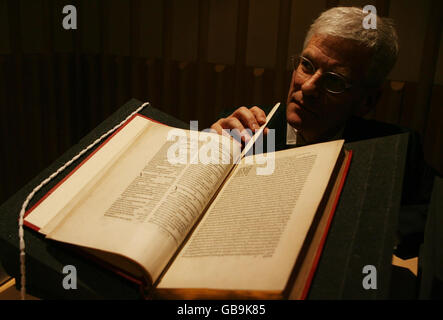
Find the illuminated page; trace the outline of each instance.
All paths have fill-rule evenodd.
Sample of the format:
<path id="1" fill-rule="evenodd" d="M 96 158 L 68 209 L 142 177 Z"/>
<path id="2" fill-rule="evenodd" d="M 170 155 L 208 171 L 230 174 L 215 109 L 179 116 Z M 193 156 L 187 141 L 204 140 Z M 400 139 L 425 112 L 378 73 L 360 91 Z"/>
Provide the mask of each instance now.
<path id="1" fill-rule="evenodd" d="M 82 193 L 89 192 L 90 187 L 94 185 L 103 175 L 116 161 L 146 129 L 151 122 L 141 116 L 137 116 L 124 126 L 96 152 L 76 170 L 69 176 L 69 180 L 65 181 L 58 186 L 48 195 L 25 217 L 25 221 L 35 226 L 40 229 L 43 234 L 51 230 L 50 223 L 57 219 L 61 219 L 69 206 L 75 205 L 76 201 L 80 199 Z"/>
<path id="2" fill-rule="evenodd" d="M 329 181 L 343 144 L 341 140 L 276 152 L 275 156 L 275 168 L 273 174 L 257 175 L 258 165 L 246 159 L 237 167 L 212 204 L 191 237 L 158 285 L 159 289 L 193 288 L 198 289 L 283 291 Z"/>

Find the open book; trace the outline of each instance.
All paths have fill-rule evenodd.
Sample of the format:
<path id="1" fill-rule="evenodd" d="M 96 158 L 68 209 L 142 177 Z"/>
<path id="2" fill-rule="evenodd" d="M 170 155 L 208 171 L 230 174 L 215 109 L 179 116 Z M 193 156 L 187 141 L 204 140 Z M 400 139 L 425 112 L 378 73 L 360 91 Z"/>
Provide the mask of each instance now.
<path id="1" fill-rule="evenodd" d="M 164 298 L 305 298 L 317 264 L 350 161 L 350 152 L 343 150 L 343 140 L 324 143 L 260 155 L 247 155 L 239 161 L 235 151 L 238 143 L 231 138 L 210 133 L 177 129 L 157 123 L 141 115 L 135 115 L 25 214 L 25 224 L 50 239 L 69 244 L 131 279 L 139 279 L 150 296 Z"/>

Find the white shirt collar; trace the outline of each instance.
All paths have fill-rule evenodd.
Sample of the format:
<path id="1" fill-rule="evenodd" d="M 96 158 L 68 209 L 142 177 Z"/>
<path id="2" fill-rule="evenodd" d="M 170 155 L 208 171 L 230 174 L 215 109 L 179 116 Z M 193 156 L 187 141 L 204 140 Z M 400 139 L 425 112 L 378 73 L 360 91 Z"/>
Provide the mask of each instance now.
<path id="1" fill-rule="evenodd" d="M 293 127 L 288 123 L 287 124 L 287 128 L 286 143 L 287 145 L 291 145 L 302 146 L 307 144 L 305 140 L 303 138 L 298 132 L 298 130 Z M 337 133 L 335 136 L 328 140 L 331 140 L 329 141 L 340 139 L 342 138 L 344 130 L 343 126 Z"/>
<path id="2" fill-rule="evenodd" d="M 293 127 L 288 123 L 287 122 L 287 127 L 286 144 L 289 145 L 296 145 L 298 146 L 306 144 L 306 143 L 303 139 L 299 133 L 298 135 L 298 130 Z"/>

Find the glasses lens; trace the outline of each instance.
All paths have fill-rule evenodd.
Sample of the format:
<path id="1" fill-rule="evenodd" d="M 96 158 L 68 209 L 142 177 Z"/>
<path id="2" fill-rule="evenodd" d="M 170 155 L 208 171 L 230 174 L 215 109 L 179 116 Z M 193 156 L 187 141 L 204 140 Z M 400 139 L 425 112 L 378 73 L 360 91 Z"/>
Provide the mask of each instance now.
<path id="1" fill-rule="evenodd" d="M 326 90 L 333 93 L 341 93 L 345 91 L 346 89 L 346 81 L 341 77 L 335 74 L 330 73 L 326 73 L 323 77 L 323 85 Z"/>
<path id="2" fill-rule="evenodd" d="M 315 68 L 311 62 L 311 61 L 306 58 L 302 57 L 300 57 L 299 60 L 299 64 L 301 68 L 302 71 L 307 74 L 311 74 L 315 73 Z"/>

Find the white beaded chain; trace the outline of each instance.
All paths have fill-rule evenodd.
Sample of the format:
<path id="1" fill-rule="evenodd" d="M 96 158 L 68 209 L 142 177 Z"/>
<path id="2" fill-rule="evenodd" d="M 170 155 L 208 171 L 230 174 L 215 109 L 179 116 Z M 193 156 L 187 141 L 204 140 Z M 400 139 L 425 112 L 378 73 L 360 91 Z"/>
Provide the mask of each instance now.
<path id="1" fill-rule="evenodd" d="M 120 123 L 104 134 L 80 152 L 56 171 L 34 188 L 32 192 L 28 195 L 21 208 L 19 220 L 19 230 L 20 252 L 20 261 L 21 283 L 21 299 L 25 300 L 26 294 L 25 283 L 26 285 L 25 268 L 25 246 L 23 224 L 24 216 L 26 208 L 28 204 L 33 197 L 39 190 L 56 176 L 80 157 L 92 148 L 110 134 L 119 128 L 133 116 L 140 111 L 146 106 L 149 105 L 149 102 L 145 102 L 125 119 Z"/>

